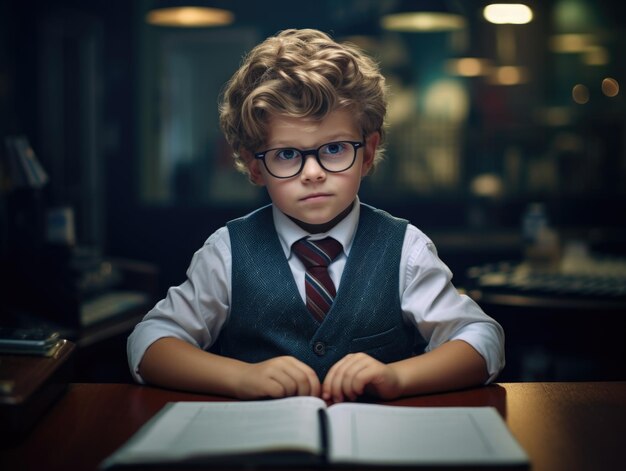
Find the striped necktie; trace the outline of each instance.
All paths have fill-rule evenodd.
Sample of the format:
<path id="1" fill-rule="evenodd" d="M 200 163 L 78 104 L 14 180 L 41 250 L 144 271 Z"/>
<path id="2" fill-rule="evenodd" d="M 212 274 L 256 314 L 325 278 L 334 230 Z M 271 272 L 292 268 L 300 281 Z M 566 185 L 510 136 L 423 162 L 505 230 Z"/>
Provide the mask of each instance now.
<path id="1" fill-rule="evenodd" d="M 342 244 L 332 238 L 328 237 L 327 238 L 315 241 L 311 240 L 301 239 L 293 244 L 293 248 L 294 252 L 306 267 L 305 281 L 306 303 L 308 309 L 316 320 L 321 323 L 331 306 L 336 293 L 335 287 L 328 272 L 328 265 L 342 252 Z"/>

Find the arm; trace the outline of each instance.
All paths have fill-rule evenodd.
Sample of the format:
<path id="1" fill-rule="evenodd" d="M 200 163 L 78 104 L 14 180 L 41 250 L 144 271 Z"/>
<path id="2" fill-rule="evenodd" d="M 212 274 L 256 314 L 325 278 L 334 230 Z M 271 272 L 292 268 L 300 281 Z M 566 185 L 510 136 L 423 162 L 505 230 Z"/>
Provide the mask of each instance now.
<path id="1" fill-rule="evenodd" d="M 470 387 L 484 384 L 489 376 L 484 358 L 469 344 L 460 340 L 453 340 L 443 344 L 432 351 L 389 365 L 398 377 L 400 387 L 398 392 L 400 396 L 415 394 L 419 394 Z"/>
<path id="2" fill-rule="evenodd" d="M 348 355 L 332 367 L 324 381 L 322 394 L 325 399 L 341 400 L 345 397 L 352 399 L 364 392 L 369 392 L 388 399 L 406 395 L 448 390 L 477 385 L 493 380 L 504 364 L 504 336 L 501 326 L 482 311 L 478 305 L 465 296 L 461 296 L 451 283 L 452 274 L 438 257 L 434 245 L 424 234 L 409 224 L 405 237 L 400 264 L 400 276 L 399 285 L 402 308 L 405 319 L 416 327 L 429 345 L 426 353 L 387 365 L 383 364 L 363 353 Z"/>
<path id="3" fill-rule="evenodd" d="M 319 395 L 320 391 L 319 381 L 312 369 L 291 357 L 281 357 L 254 364 L 250 364 L 216 355 L 206 351 L 218 335 L 229 314 L 231 269 L 230 240 L 227 229 L 223 228 L 215 232 L 195 254 L 187 272 L 187 280 L 179 286 L 170 288 L 166 298 L 160 301 L 135 328 L 128 340 L 128 353 L 131 372 L 138 382 L 148 382 L 165 387 L 238 397 L 238 398 L 277 397 L 300 394 Z"/>
<path id="4" fill-rule="evenodd" d="M 349 354 L 332 367 L 323 383 L 322 395 L 324 399 L 339 402 L 346 398 L 352 400 L 364 393 L 373 394 L 383 399 L 394 399 L 398 397 L 456 389 L 483 384 L 489 376 L 484 359 L 474 348 L 464 341 L 455 340 L 445 343 L 430 352 L 386 365 L 363 353 Z"/>
<path id="5" fill-rule="evenodd" d="M 296 395 L 309 395 L 320 396 L 320 384 L 315 372 L 308 366 L 292 357 L 279 357 L 255 364 L 243 362 L 204 351 L 182 340 L 174 338 L 161 338 L 153 343 L 146 351 L 139 366 L 139 372 L 144 380 L 153 384 L 166 387 L 235 397 L 241 399 L 249 399 L 267 397 L 282 397 Z"/>

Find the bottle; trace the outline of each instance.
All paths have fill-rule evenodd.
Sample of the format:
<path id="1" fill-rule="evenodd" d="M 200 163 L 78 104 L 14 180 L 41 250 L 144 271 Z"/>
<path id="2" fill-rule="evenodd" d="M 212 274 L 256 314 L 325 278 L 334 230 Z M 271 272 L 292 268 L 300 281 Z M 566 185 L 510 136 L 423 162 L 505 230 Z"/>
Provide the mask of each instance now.
<path id="1" fill-rule="evenodd" d="M 538 240 L 543 230 L 545 230 L 548 226 L 548 219 L 544 203 L 535 202 L 528 205 L 522 219 L 522 234 L 525 245 L 534 245 Z"/>
<path id="2" fill-rule="evenodd" d="M 541 203 L 533 203 L 528 206 L 522 218 L 522 234 L 524 245 L 524 258 L 532 270 L 537 271 L 553 271 L 557 269 L 560 255 L 560 247 L 558 234 L 550 226 L 545 205 Z"/>

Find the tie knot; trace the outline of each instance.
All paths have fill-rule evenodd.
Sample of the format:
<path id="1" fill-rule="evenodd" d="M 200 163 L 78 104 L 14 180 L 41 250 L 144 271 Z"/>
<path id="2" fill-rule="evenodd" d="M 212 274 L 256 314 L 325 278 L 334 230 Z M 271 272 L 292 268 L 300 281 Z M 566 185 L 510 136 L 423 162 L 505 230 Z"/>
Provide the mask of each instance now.
<path id="1" fill-rule="evenodd" d="M 293 248 L 294 252 L 303 263 L 307 269 L 315 266 L 326 267 L 341 253 L 342 249 L 341 243 L 330 237 L 319 240 L 314 240 L 301 239 L 293 244 Z"/>

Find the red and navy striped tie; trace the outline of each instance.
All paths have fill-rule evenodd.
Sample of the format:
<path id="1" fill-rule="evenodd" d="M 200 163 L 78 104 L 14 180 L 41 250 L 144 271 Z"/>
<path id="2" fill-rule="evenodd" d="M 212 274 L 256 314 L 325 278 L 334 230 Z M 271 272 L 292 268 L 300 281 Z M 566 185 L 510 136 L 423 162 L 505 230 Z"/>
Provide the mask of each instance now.
<path id="1" fill-rule="evenodd" d="M 293 248 L 294 252 L 306 267 L 305 281 L 306 303 L 308 309 L 314 317 L 321 323 L 331 306 L 336 293 L 335 287 L 328 272 L 328 265 L 342 252 L 342 244 L 332 238 L 328 237 L 327 238 L 315 241 L 311 240 L 301 239 L 293 244 Z"/>

